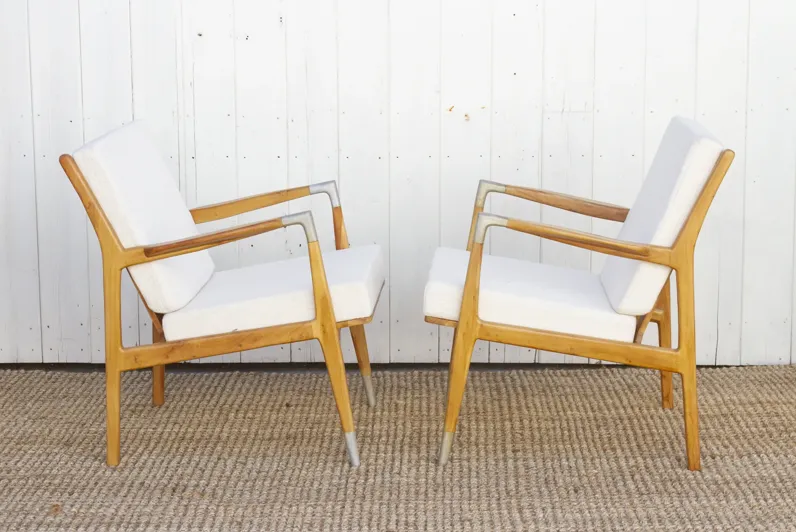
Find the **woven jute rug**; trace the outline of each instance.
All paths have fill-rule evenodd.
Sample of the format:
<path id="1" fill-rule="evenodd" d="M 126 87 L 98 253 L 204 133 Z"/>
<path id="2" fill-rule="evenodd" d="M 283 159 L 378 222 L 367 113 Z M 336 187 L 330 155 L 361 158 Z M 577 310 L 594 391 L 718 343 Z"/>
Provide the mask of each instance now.
<path id="1" fill-rule="evenodd" d="M 117 469 L 104 466 L 104 378 L 102 372 L 0 371 L 0 530 L 458 530 L 717 530 L 796 530 L 796 367 L 704 369 L 699 372 L 703 472 L 686 471 L 681 400 L 669 412 L 660 408 L 658 375 L 651 371 L 614 367 L 579 369 L 478 370 L 472 371 L 450 464 L 440 469 L 434 461 L 444 412 L 446 372 L 438 370 L 376 372 L 378 407 L 368 409 L 357 373 L 349 372 L 362 464 L 357 470 L 349 467 L 327 377 L 323 372 L 170 372 L 167 378 L 167 403 L 159 408 L 150 405 L 150 375 L 146 372 L 127 374 L 123 378 L 122 463 Z"/>

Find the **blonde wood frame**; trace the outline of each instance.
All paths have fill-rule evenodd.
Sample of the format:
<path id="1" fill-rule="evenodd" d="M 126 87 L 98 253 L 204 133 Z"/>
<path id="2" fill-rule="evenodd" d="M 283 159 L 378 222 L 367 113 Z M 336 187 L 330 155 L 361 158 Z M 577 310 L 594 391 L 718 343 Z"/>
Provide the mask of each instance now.
<path id="1" fill-rule="evenodd" d="M 120 462 L 120 416 L 121 372 L 152 367 L 153 383 L 152 396 L 154 405 L 162 405 L 165 398 L 165 365 L 221 354 L 317 338 L 321 344 L 352 466 L 359 465 L 354 426 L 339 336 L 339 328 L 350 327 L 361 374 L 365 381 L 368 400 L 372 406 L 375 400 L 371 380 L 371 370 L 363 325 L 372 320 L 372 316 L 343 322 L 336 321 L 311 211 L 229 228 L 181 240 L 148 246 L 124 248 L 72 155 L 61 155 L 60 163 L 81 200 L 98 237 L 103 259 L 105 338 L 107 465 L 114 466 Z M 174 341 L 165 341 L 160 315 L 147 308 L 153 321 L 153 344 L 124 348 L 121 338 L 121 272 L 131 266 L 195 252 L 275 230 L 291 225 L 301 225 L 307 238 L 316 317 L 309 321 Z M 229 217 L 317 193 L 327 193 L 332 201 L 336 249 L 343 249 L 349 246 L 343 215 L 333 182 L 258 195 L 194 209 L 190 212 L 197 224 Z"/>
<path id="2" fill-rule="evenodd" d="M 475 204 L 468 246 L 471 251 L 458 322 L 427 317 L 426 321 L 455 328 L 449 374 L 447 407 L 439 462 L 444 465 L 449 456 L 461 406 L 474 344 L 478 339 L 575 355 L 624 364 L 661 370 L 662 406 L 672 408 L 672 373 L 680 373 L 682 381 L 687 462 L 690 470 L 700 470 L 696 369 L 694 299 L 694 250 L 698 235 L 710 205 L 734 157 L 732 150 L 723 150 L 682 229 L 671 248 L 622 241 L 572 230 L 482 213 L 486 197 L 491 192 L 502 192 L 574 212 L 609 220 L 624 221 L 629 211 L 625 208 L 554 193 L 508 186 L 486 181 L 481 183 Z M 671 347 L 670 280 L 666 281 L 652 312 L 639 317 L 634 342 L 623 342 L 499 324 L 482 321 L 478 316 L 479 287 L 485 235 L 490 226 L 498 226 L 606 254 L 664 265 L 677 272 L 676 289 L 678 308 L 678 348 Z M 659 326 L 659 346 L 641 345 L 644 331 L 651 321 Z"/>

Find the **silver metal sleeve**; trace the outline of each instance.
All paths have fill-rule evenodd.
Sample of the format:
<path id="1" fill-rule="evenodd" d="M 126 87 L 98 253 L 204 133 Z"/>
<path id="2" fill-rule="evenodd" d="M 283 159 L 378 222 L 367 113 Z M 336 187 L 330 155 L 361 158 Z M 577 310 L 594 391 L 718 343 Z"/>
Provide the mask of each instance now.
<path id="1" fill-rule="evenodd" d="M 478 215 L 476 223 L 474 238 L 475 243 L 483 244 L 485 239 L 487 228 L 490 226 L 499 226 L 506 227 L 508 224 L 508 218 L 488 213 L 482 213 Z"/>
<path id="2" fill-rule="evenodd" d="M 336 181 L 327 181 L 322 183 L 312 184 L 309 188 L 310 194 L 324 193 L 328 195 L 331 203 L 332 207 L 340 207 L 340 201 Z"/>
<path id="3" fill-rule="evenodd" d="M 488 180 L 480 180 L 476 197 L 476 206 L 484 207 L 487 195 L 491 192 L 505 193 L 506 189 L 506 185 Z"/>
<path id="4" fill-rule="evenodd" d="M 305 211 L 299 213 L 288 215 L 281 218 L 281 220 L 284 226 L 295 225 L 301 225 L 304 229 L 306 236 L 308 242 L 314 242 L 318 240 L 313 218 L 311 211 Z"/>

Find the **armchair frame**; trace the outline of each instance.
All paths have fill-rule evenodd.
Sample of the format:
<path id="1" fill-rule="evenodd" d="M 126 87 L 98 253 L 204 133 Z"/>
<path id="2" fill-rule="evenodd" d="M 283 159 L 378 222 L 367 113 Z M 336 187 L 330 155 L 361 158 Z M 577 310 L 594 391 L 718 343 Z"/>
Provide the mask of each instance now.
<path id="1" fill-rule="evenodd" d="M 322 348 L 345 438 L 350 462 L 355 467 L 359 465 L 359 457 L 339 335 L 339 328 L 349 327 L 370 406 L 376 404 L 364 327 L 374 316 L 342 322 L 336 321 L 312 214 L 308 211 L 221 230 L 185 239 L 148 246 L 124 248 L 72 155 L 62 155 L 58 160 L 81 200 L 99 240 L 103 261 L 105 341 L 107 464 L 114 467 L 120 463 L 120 416 L 121 372 L 152 367 L 154 406 L 163 405 L 165 398 L 165 365 L 232 352 L 313 339 L 318 339 Z M 131 266 L 195 252 L 293 225 L 301 225 L 307 240 L 316 317 L 309 321 L 166 342 L 163 334 L 162 315 L 147 308 L 153 323 L 153 344 L 126 348 L 122 344 L 121 325 L 121 275 L 123 270 Z M 193 209 L 191 215 L 197 224 L 221 219 L 318 193 L 328 194 L 332 205 L 336 249 L 349 248 L 348 239 L 335 181 L 262 194 Z"/>
<path id="2" fill-rule="evenodd" d="M 427 322 L 455 328 L 449 373 L 447 406 L 442 441 L 438 459 L 442 466 L 448 461 L 462 401 L 474 345 L 478 339 L 524 347 L 540 349 L 659 370 L 661 374 L 662 403 L 664 408 L 672 408 L 672 373 L 680 374 L 682 381 L 687 462 L 690 470 L 700 470 L 696 366 L 694 300 L 694 250 L 698 235 L 709 207 L 734 157 L 734 151 L 724 150 L 720 155 L 707 181 L 673 245 L 666 247 L 627 242 L 558 227 L 483 213 L 486 196 L 492 192 L 505 193 L 547 205 L 598 218 L 623 222 L 629 212 L 626 208 L 550 192 L 481 181 L 476 198 L 468 245 L 470 256 L 458 321 L 426 317 Z M 671 348 L 670 277 L 665 284 L 652 311 L 638 318 L 634 342 L 625 342 L 484 322 L 478 316 L 479 290 L 484 241 L 488 228 L 501 227 L 601 253 L 668 266 L 677 272 L 678 332 L 678 348 Z M 640 344 L 649 322 L 655 322 L 659 328 L 659 346 L 651 346 Z"/>

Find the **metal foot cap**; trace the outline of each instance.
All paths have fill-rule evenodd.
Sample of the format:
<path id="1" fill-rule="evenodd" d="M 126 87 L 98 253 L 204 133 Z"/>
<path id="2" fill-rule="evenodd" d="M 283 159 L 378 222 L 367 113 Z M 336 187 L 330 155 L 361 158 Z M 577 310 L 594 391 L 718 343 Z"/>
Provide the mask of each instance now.
<path id="1" fill-rule="evenodd" d="M 346 445 L 348 453 L 350 463 L 352 467 L 359 467 L 360 461 L 357 445 L 356 436 L 356 432 L 349 432 L 345 434 Z"/>
<path id="2" fill-rule="evenodd" d="M 444 466 L 448 462 L 453 442 L 454 432 L 444 432 L 442 442 L 441 444 L 438 458 L 438 462 L 440 466 Z"/>

